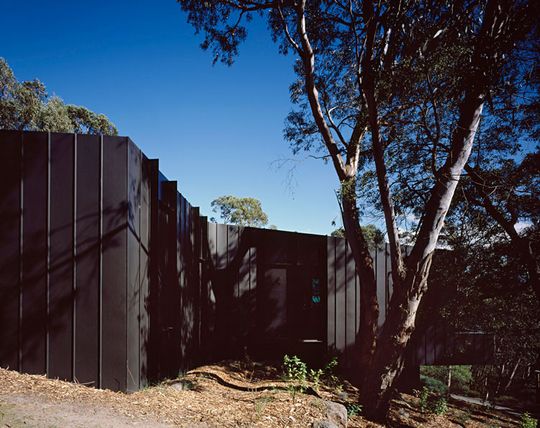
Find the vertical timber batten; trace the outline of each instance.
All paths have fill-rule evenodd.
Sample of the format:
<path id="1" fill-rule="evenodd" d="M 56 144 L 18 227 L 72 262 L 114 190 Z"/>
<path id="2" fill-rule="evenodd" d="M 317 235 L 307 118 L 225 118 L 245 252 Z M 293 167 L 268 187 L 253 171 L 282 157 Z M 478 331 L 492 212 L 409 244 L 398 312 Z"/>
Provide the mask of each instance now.
<path id="1" fill-rule="evenodd" d="M 252 355 L 278 359 L 280 352 L 304 352 L 320 362 L 326 353 L 339 356 L 344 368 L 353 367 L 360 313 L 360 283 L 350 248 L 342 238 L 213 224 L 177 190 L 177 184 L 160 174 L 158 160 L 148 160 L 129 138 L 0 130 L 0 154 L 9 160 L 0 174 L 0 218 L 3 229 L 0 234 L 0 366 L 115 390 L 135 391 L 153 380 L 177 376 L 179 370 L 187 370 L 203 362 L 214 362 L 223 350 L 215 346 L 219 341 L 233 357 Z M 416 340 L 412 361 L 437 363 L 469 341 L 477 354 L 492 345 L 492 338 L 456 335 L 440 327 L 430 329 Z M 387 244 L 372 252 L 380 307 L 379 326 L 385 320 L 392 293 L 392 282 Z"/>

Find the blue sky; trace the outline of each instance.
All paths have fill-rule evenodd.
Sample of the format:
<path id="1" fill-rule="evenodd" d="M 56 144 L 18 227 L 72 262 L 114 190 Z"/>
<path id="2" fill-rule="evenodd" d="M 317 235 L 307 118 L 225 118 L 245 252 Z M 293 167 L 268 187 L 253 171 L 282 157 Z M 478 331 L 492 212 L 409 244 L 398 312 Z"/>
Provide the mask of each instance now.
<path id="1" fill-rule="evenodd" d="M 338 184 L 332 166 L 313 159 L 292 163 L 277 169 L 276 161 L 293 157 L 282 135 L 284 119 L 291 107 L 287 90 L 293 78 L 291 58 L 280 56 L 264 26 L 255 24 L 233 67 L 212 64 L 210 53 L 201 51 L 199 41 L 175 0 L 119 0 L 35 1 L 1 0 L 0 55 L 7 60 L 19 80 L 38 78 L 46 84 L 48 89 L 69 103 L 84 105 L 93 110 L 107 115 L 117 126 L 121 134 L 130 136 L 149 158 L 160 158 L 160 168 L 167 177 L 178 181 L 180 189 L 193 205 L 199 205 L 204 214 L 211 215 L 210 201 L 221 195 L 251 196 L 260 199 L 271 223 L 281 229 L 326 234 L 332 230 L 331 221 L 340 217 L 334 191 Z M 291 181 L 290 168 L 295 165 Z"/>

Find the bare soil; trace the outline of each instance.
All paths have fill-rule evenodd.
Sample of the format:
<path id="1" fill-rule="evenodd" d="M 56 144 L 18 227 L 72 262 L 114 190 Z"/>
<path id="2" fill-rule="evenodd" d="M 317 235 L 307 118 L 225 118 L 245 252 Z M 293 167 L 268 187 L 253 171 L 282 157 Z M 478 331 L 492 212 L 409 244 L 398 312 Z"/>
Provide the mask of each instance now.
<path id="1" fill-rule="evenodd" d="M 77 384 L 0 369 L 0 427 L 120 427 L 137 426 L 153 428 L 173 426 L 198 428 L 217 427 L 310 427 L 314 421 L 325 417 L 325 400 L 336 401 L 351 407 L 357 399 L 357 390 L 345 382 L 339 385 L 312 387 L 304 393 L 293 393 L 290 384 L 282 381 L 280 371 L 272 366 L 234 362 L 228 362 L 218 365 L 199 367 L 180 379 L 167 381 L 132 394 L 128 394 L 96 389 Z M 412 396 L 401 394 L 400 398 L 393 401 L 389 426 L 418 427 L 476 427 L 495 426 L 503 428 L 519 426 L 516 418 L 503 412 L 491 411 L 463 403 L 450 403 L 446 416 L 437 416 L 423 413 L 418 410 L 418 399 Z M 382 426 L 367 421 L 358 415 L 349 417 L 349 427 L 378 427 Z"/>

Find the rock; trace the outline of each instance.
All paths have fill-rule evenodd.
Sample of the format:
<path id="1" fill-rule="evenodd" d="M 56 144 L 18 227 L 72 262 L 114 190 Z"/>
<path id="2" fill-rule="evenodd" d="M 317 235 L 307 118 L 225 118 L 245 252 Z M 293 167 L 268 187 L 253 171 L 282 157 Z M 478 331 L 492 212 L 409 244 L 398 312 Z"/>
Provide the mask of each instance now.
<path id="1" fill-rule="evenodd" d="M 314 422 L 313 421 L 312 428 L 339 428 L 337 425 L 330 421 L 325 419 L 321 419 L 323 420 L 318 420 Z"/>
<path id="2" fill-rule="evenodd" d="M 183 380 L 178 380 L 173 382 L 170 386 L 174 389 L 178 390 L 179 391 L 185 391 L 193 389 L 193 384 L 191 381 Z"/>
<path id="3" fill-rule="evenodd" d="M 339 399 L 344 401 L 348 400 L 348 393 L 344 391 L 338 394 L 338 397 Z"/>
<path id="4" fill-rule="evenodd" d="M 325 401 L 327 417 L 328 421 L 332 422 L 336 427 L 341 428 L 347 428 L 347 410 L 345 406 L 341 404 L 335 402 L 329 401 Z"/>

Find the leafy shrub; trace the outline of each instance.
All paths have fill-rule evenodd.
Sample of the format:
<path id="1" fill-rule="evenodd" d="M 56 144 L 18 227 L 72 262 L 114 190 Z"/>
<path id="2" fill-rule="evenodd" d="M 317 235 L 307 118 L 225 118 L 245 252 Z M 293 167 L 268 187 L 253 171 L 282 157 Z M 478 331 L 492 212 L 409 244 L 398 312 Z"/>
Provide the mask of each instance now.
<path id="1" fill-rule="evenodd" d="M 451 370 L 451 385 L 450 389 L 454 392 L 465 394 L 469 394 L 473 378 L 471 366 L 465 365 L 455 365 L 453 366 L 421 366 L 421 375 L 440 381 L 442 384 L 446 385 L 448 377 L 449 370 Z"/>
<path id="2" fill-rule="evenodd" d="M 436 399 L 432 401 L 432 405 L 429 406 L 429 410 L 437 415 L 443 415 L 447 412 L 448 408 L 447 401 L 445 397 L 440 396 L 436 398 Z"/>
<path id="3" fill-rule="evenodd" d="M 337 358 L 333 358 L 323 369 L 308 369 L 307 364 L 295 355 L 291 357 L 285 354 L 283 361 L 283 368 L 285 380 L 297 383 L 294 385 L 290 385 L 289 389 L 293 392 L 297 391 L 304 392 L 306 388 L 306 382 L 308 381 L 312 383 L 314 388 L 318 390 L 322 380 L 328 386 L 335 388 L 336 390 L 341 388 L 341 383 L 338 377 L 334 375 L 334 369 L 338 366 Z"/>
<path id="4" fill-rule="evenodd" d="M 532 417 L 528 413 L 524 413 L 521 418 L 520 425 L 521 428 L 537 428 L 538 424 L 538 420 Z"/>
<path id="5" fill-rule="evenodd" d="M 422 375 L 420 377 L 421 382 L 424 386 L 426 388 L 431 392 L 438 394 L 446 394 L 447 392 L 447 387 L 444 383 L 437 379 L 428 376 Z"/>
<path id="6" fill-rule="evenodd" d="M 285 354 L 283 362 L 284 370 L 286 379 L 291 381 L 295 381 L 301 384 L 304 384 L 307 378 L 307 371 L 308 373 L 307 365 L 299 358 L 296 355 L 291 357 Z"/>
<path id="7" fill-rule="evenodd" d="M 420 392 L 419 395 L 419 407 L 421 411 L 422 412 L 423 412 L 427 411 L 428 407 L 428 402 L 430 394 L 430 391 L 428 387 L 424 386 Z"/>
<path id="8" fill-rule="evenodd" d="M 456 392 L 461 393 L 467 394 L 469 392 L 472 381 L 472 373 L 471 366 L 467 365 L 459 365 L 457 366 L 451 366 L 452 372 L 452 376 L 451 389 Z"/>
<path id="9" fill-rule="evenodd" d="M 418 395 L 419 399 L 419 407 L 421 412 L 426 413 L 433 413 L 438 415 L 442 415 L 446 413 L 448 409 L 447 401 L 445 396 L 441 394 L 434 393 L 426 386 L 424 386 Z"/>
<path id="10" fill-rule="evenodd" d="M 308 379 L 314 384 L 314 388 L 318 390 L 321 376 L 323 376 L 324 373 L 322 369 L 315 370 L 311 369 L 309 369 L 308 375 Z"/>
<path id="11" fill-rule="evenodd" d="M 323 370 L 325 374 L 330 375 L 328 374 L 333 374 L 338 365 L 338 361 L 337 357 L 333 357 L 326 365 Z"/>
<path id="12" fill-rule="evenodd" d="M 346 405 L 347 413 L 348 417 L 352 417 L 360 415 L 362 411 L 362 407 L 360 404 L 354 403 L 349 403 Z"/>
<path id="13" fill-rule="evenodd" d="M 304 392 L 306 388 L 307 369 L 307 365 L 301 359 L 296 356 L 289 357 L 288 354 L 284 356 L 283 364 L 285 379 L 289 381 L 296 382 L 296 384 L 290 385 L 289 384 L 288 389 L 292 396 L 293 402 L 295 402 L 296 394 L 298 392 Z"/>
<path id="14" fill-rule="evenodd" d="M 326 365 L 323 369 L 323 375 L 326 384 L 337 389 L 343 389 L 339 378 L 335 375 L 335 371 L 338 365 L 338 361 L 337 357 L 333 357 Z"/>

